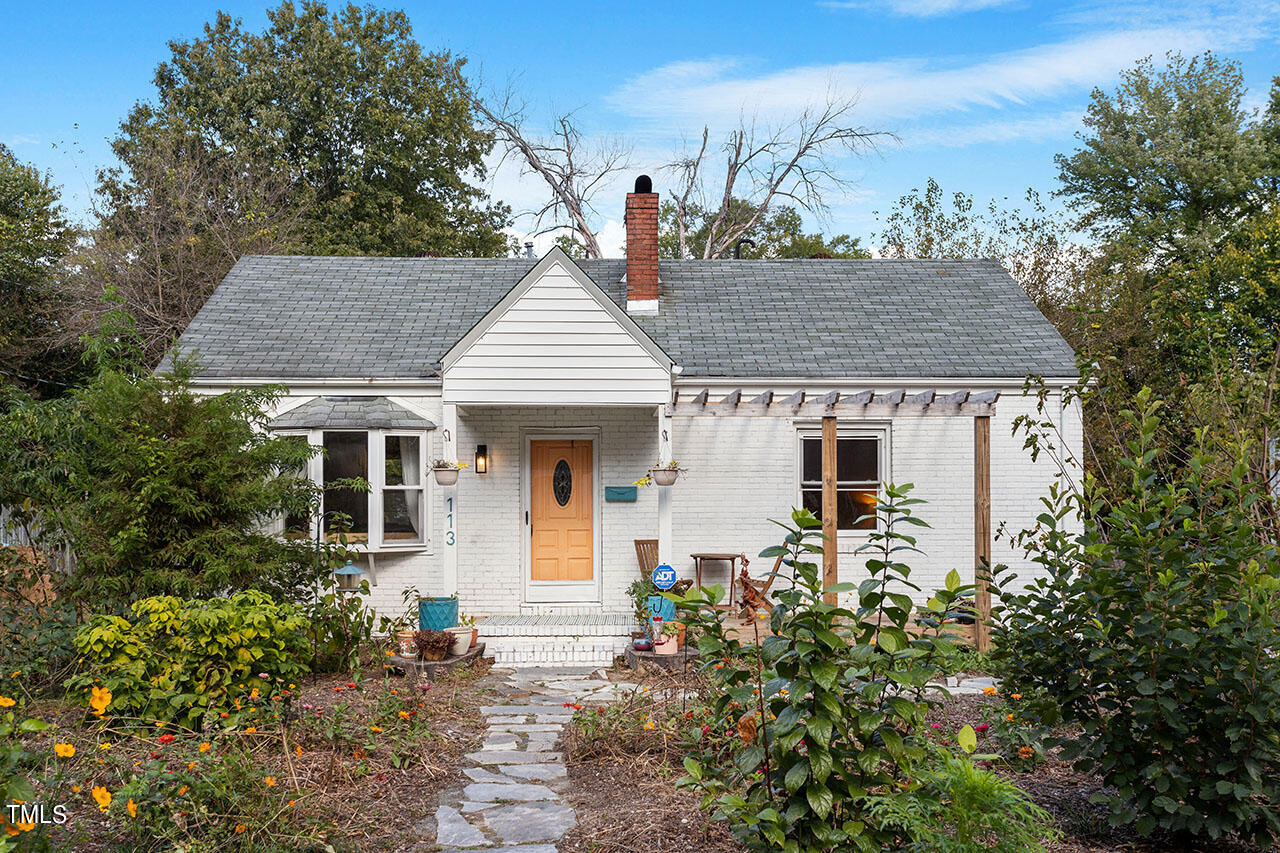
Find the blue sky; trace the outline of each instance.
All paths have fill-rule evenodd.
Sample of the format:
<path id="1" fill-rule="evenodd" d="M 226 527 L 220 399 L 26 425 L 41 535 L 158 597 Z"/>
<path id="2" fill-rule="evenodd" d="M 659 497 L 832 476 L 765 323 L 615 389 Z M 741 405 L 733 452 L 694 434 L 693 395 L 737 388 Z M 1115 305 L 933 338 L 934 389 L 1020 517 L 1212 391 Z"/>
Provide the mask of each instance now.
<path id="1" fill-rule="evenodd" d="M 1260 104 L 1272 77 L 1280 74 L 1280 2 L 1033 2 L 1022 0 L 832 0 L 828 2 L 584 3 L 476 2 L 383 4 L 407 11 L 422 45 L 467 56 L 486 81 L 500 86 L 512 81 L 530 102 L 534 127 L 557 111 L 574 110 L 588 134 L 626 138 L 634 146 L 632 173 L 652 173 L 659 193 L 671 183 L 660 167 L 708 123 L 714 141 L 746 114 L 762 125 L 781 122 L 829 91 L 860 98 L 855 120 L 870 129 L 895 132 L 899 138 L 869 155 L 842 158 L 835 165 L 855 186 L 832 199 L 829 219 L 808 223 L 825 231 L 867 237 L 893 200 L 933 175 L 947 191 L 962 190 L 983 198 L 1019 198 L 1027 187 L 1054 188 L 1053 154 L 1071 150 L 1091 88 L 1114 86 L 1118 72 L 1146 54 L 1213 50 L 1241 61 L 1253 103 Z M 20 157 L 50 171 L 74 216 L 86 217 L 96 170 L 112 161 L 107 141 L 133 102 L 151 97 L 154 66 L 168 56 L 167 40 L 194 38 L 220 8 L 256 29 L 265 25 L 267 2 L 23 3 L 4 1 L 0 13 L 0 139 Z M 491 191 L 520 210 L 537 203 L 544 193 L 538 183 L 506 165 L 491 178 Z M 601 241 L 610 255 L 620 250 L 622 199 L 629 176 L 599 195 Z"/>

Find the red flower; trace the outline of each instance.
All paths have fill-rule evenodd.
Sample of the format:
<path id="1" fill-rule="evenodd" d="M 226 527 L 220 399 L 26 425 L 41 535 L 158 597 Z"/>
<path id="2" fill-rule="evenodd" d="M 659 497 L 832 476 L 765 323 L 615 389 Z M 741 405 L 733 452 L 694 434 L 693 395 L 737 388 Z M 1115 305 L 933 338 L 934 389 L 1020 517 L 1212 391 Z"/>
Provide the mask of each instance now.
<path id="1" fill-rule="evenodd" d="M 357 684 L 352 682 L 347 682 L 345 686 L 349 689 L 357 689 Z"/>
<path id="2" fill-rule="evenodd" d="M 984 723 L 974 727 L 974 732 L 979 733 L 985 732 L 990 728 L 989 724 Z"/>
<path id="3" fill-rule="evenodd" d="M 175 740 L 175 736 L 171 734 L 165 734 L 160 736 L 157 740 L 158 743 L 163 744 L 167 744 L 172 742 Z"/>

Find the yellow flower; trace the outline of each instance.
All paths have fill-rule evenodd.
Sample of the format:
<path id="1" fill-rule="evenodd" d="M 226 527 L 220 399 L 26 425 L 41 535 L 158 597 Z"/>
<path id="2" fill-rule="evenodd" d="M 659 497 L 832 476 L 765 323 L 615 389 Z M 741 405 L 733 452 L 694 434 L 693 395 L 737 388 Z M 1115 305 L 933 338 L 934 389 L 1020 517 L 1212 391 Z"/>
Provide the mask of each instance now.
<path id="1" fill-rule="evenodd" d="M 199 751 L 202 753 L 208 752 L 211 747 L 211 743 L 207 742 L 203 742 L 199 747 Z"/>
<path id="2" fill-rule="evenodd" d="M 100 717 L 104 715 L 105 711 L 112 701 L 112 692 L 108 689 L 95 686 L 91 689 L 91 694 L 89 702 L 94 714 Z"/>
<path id="3" fill-rule="evenodd" d="M 104 786 L 96 786 L 91 789 L 91 794 L 102 812 L 106 812 L 112 800 L 112 795 Z"/>
<path id="4" fill-rule="evenodd" d="M 988 686 L 983 689 L 983 695 L 995 695 L 997 692 L 997 688 L 993 686 Z"/>
<path id="5" fill-rule="evenodd" d="M 4 696 L 0 696 L 0 708 L 7 708 L 12 707 L 16 704 L 16 700 L 12 698 Z"/>
<path id="6" fill-rule="evenodd" d="M 98 749 L 103 750 L 110 749 L 112 745 L 110 742 L 104 742 L 99 745 Z"/>
<path id="7" fill-rule="evenodd" d="M 137 805 L 131 797 L 127 802 L 126 806 L 129 814 L 131 818 L 136 818 L 137 814 Z"/>
<path id="8" fill-rule="evenodd" d="M 267 787 L 274 787 L 276 784 L 276 777 L 272 776 L 268 776 L 264 778 L 264 782 Z"/>
<path id="9" fill-rule="evenodd" d="M 1013 722 L 1015 718 L 1015 716 L 1013 713 L 1009 713 L 1005 718 L 1007 722 Z"/>
<path id="10" fill-rule="evenodd" d="M 73 745 L 66 743 L 59 743 L 54 745 L 54 751 L 57 756 L 65 758 L 69 758 L 74 756 L 76 751 Z"/>
<path id="11" fill-rule="evenodd" d="M 398 716 L 402 719 L 408 719 L 410 715 L 407 711 L 402 710 L 398 712 Z"/>
<path id="12" fill-rule="evenodd" d="M 259 698 L 259 688 L 253 688 L 248 696 L 252 699 L 256 699 Z"/>

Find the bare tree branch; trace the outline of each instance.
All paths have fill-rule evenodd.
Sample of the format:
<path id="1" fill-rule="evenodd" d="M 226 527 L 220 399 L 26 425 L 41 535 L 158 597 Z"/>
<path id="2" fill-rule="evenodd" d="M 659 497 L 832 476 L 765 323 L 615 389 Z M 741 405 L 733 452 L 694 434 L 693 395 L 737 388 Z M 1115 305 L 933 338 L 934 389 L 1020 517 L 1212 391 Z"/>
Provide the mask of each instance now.
<path id="1" fill-rule="evenodd" d="M 596 212 L 591 200 L 609 176 L 630 167 L 631 148 L 619 140 L 608 138 L 588 143 L 584 138 L 571 112 L 555 118 L 552 132 L 546 137 L 538 137 L 525 128 L 526 106 L 509 87 L 504 94 L 487 103 L 476 95 L 472 99 L 472 106 L 490 125 L 497 141 L 503 148 L 503 159 L 515 155 L 522 163 L 522 174 L 536 174 L 545 181 L 551 193 L 551 199 L 531 215 L 539 234 L 569 228 L 589 258 L 599 258 L 603 254 L 589 220 Z M 543 225 L 550 218 L 551 225 Z"/>
<path id="2" fill-rule="evenodd" d="M 687 240 L 689 215 L 693 205 L 709 198 L 705 166 L 709 128 L 704 127 L 702 146 L 697 154 L 676 159 L 666 167 L 676 173 L 679 189 L 675 195 L 680 251 L 683 257 L 698 252 L 703 259 L 724 258 L 734 245 L 764 218 L 772 205 L 785 200 L 813 213 L 826 213 L 828 194 L 844 192 L 851 183 L 837 171 L 833 158 L 840 153 L 855 153 L 874 148 L 879 138 L 893 138 L 892 134 L 871 130 L 850 124 L 857 98 L 839 98 L 830 92 L 823 105 L 805 108 L 800 115 L 773 130 L 761 129 L 744 117 L 719 148 L 724 158 L 723 183 L 717 186 L 716 210 L 701 246 L 690 247 Z M 751 213 L 745 217 L 735 217 L 735 199 L 745 201 Z"/>

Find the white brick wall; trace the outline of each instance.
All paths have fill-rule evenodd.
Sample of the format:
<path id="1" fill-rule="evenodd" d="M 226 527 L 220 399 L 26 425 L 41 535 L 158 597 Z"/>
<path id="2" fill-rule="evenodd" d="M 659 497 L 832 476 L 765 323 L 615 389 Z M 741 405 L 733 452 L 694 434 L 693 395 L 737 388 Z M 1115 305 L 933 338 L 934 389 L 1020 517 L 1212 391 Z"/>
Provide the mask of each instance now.
<path id="1" fill-rule="evenodd" d="M 657 457 L 657 423 L 653 409 L 593 407 L 460 407 L 458 429 L 459 458 L 469 462 L 477 443 L 488 444 L 492 471 L 483 477 L 464 470 L 456 496 L 460 609 L 477 616 L 552 611 L 565 615 L 599 612 L 597 604 L 561 607 L 523 605 L 521 462 L 523 428 L 595 427 L 600 430 L 601 485 L 627 485 L 642 475 Z M 691 551 L 746 552 L 754 574 L 765 574 L 773 562 L 755 555 L 781 538 L 770 518 L 786 519 L 799 498 L 796 430 L 819 427 L 818 422 L 775 417 L 681 417 L 673 419 L 673 455 L 689 471 L 672 489 L 674 522 L 673 563 L 682 576 L 692 576 Z M 923 554 L 913 556 L 914 580 L 927 590 L 939 585 L 952 567 L 971 579 L 973 555 L 973 422 L 971 418 L 903 417 L 888 423 L 890 480 L 915 483 L 914 495 L 929 501 L 916 510 L 932 527 L 916 531 Z M 991 424 L 993 532 L 1004 522 L 1013 531 L 1032 524 L 1056 469 L 1048 455 L 1035 464 L 1010 429 L 1016 416 L 1035 412 L 1035 401 L 1012 387 L 1004 389 Z M 605 503 L 600 493 L 604 610 L 622 612 L 631 610 L 624 590 L 638 575 L 633 540 L 657 537 L 657 487 L 641 488 L 637 503 Z M 379 555 L 371 603 L 383 613 L 399 613 L 402 589 L 413 584 L 426 596 L 441 591 L 444 516 L 443 491 L 431 481 L 427 484 L 432 547 L 419 553 Z M 1073 456 L 1080 457 L 1082 427 L 1077 404 L 1061 412 L 1059 394 L 1054 406 Z M 841 540 L 841 580 L 858 580 L 864 558 L 851 553 L 861 540 L 853 535 Z M 392 397 L 438 424 L 442 423 L 440 396 Z M 993 557 L 1026 573 L 1035 569 L 1004 539 L 993 542 Z M 441 429 L 431 433 L 429 459 L 443 455 Z M 724 569 L 710 569 L 704 581 L 725 583 Z M 281 400 L 280 412 L 313 395 Z M 841 426 L 856 427 L 856 421 L 841 419 Z"/>

